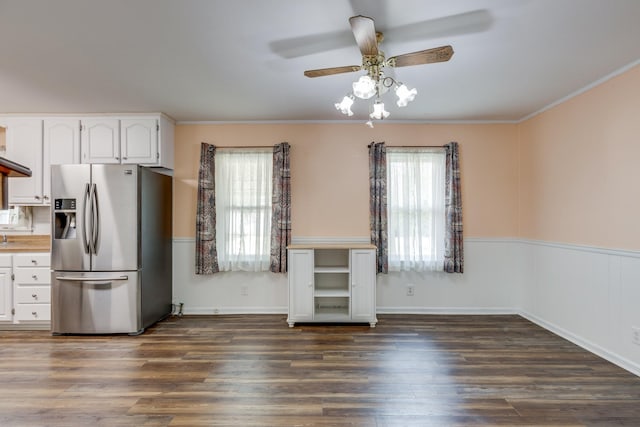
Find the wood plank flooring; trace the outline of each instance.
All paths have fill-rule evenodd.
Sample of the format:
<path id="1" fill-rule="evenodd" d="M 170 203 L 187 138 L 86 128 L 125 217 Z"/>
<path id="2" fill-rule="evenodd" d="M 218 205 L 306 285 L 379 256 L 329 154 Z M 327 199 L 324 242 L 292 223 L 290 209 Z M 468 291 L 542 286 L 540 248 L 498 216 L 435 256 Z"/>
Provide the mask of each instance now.
<path id="1" fill-rule="evenodd" d="M 0 331 L 0 426 L 11 426 L 377 426 L 491 426 L 502 425 L 577 426 L 640 425 L 640 378 L 594 355 L 517 316 L 379 315 L 379 324 L 374 330 L 365 325 L 304 325 L 289 329 L 284 315 L 250 315 L 244 316 L 172 317 L 147 330 L 142 336 L 90 336 L 54 337 L 45 331 Z"/>

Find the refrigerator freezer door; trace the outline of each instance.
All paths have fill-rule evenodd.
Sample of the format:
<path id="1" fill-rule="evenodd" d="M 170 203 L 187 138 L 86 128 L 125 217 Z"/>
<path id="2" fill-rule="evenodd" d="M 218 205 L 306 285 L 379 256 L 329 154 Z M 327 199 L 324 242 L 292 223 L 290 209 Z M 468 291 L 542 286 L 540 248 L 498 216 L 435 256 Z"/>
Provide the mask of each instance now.
<path id="1" fill-rule="evenodd" d="M 57 334 L 90 334 L 123 333 L 136 334 L 142 331 L 140 312 L 140 290 L 139 273 L 130 271 L 101 273 L 85 273 L 52 271 L 52 317 L 51 321 L 52 333 Z"/>
<path id="2" fill-rule="evenodd" d="M 93 230 L 92 243 L 95 250 L 92 260 L 92 271 L 131 271 L 140 269 L 139 243 L 140 228 L 138 186 L 138 167 L 134 165 L 94 165 L 92 167 L 92 204 L 94 221 L 97 225 Z"/>
<path id="3" fill-rule="evenodd" d="M 87 221 L 89 204 L 87 189 L 90 185 L 91 172 L 90 165 L 51 165 L 52 213 L 52 269 L 76 271 L 90 270 L 90 256 L 87 245 L 87 238 L 90 232 L 90 225 Z M 71 226 L 74 233 L 69 232 Z"/>

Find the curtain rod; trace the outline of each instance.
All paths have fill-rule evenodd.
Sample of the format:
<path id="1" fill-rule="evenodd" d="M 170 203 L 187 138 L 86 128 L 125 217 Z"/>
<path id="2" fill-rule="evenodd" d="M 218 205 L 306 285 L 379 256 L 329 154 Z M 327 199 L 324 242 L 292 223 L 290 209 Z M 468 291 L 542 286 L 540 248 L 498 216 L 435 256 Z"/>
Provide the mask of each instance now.
<path id="1" fill-rule="evenodd" d="M 410 146 L 405 145 L 399 146 L 394 146 L 387 146 L 387 148 L 445 148 L 445 146 L 443 145 L 436 146 L 430 145 Z"/>
<path id="2" fill-rule="evenodd" d="M 445 148 L 445 146 L 443 145 L 434 146 L 432 145 L 421 145 L 417 146 L 403 145 L 395 145 L 391 146 L 385 144 L 387 149 L 388 148 Z M 372 143 L 367 146 L 370 147 L 374 144 L 372 141 Z"/>
<path id="3" fill-rule="evenodd" d="M 275 147 L 271 145 L 265 145 L 263 146 L 215 146 L 216 150 L 221 149 L 272 149 Z"/>

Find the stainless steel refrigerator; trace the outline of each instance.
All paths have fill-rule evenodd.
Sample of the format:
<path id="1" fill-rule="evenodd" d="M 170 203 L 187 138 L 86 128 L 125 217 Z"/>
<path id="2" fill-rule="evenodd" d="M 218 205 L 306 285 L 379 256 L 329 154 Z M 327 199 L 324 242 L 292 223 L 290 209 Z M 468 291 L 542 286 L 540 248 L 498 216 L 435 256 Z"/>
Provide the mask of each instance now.
<path id="1" fill-rule="evenodd" d="M 172 309 L 172 178 L 155 169 L 132 165 L 52 165 L 51 185 L 52 199 L 52 334 L 103 334 L 118 333 L 139 334 L 147 327 L 170 314 Z"/>

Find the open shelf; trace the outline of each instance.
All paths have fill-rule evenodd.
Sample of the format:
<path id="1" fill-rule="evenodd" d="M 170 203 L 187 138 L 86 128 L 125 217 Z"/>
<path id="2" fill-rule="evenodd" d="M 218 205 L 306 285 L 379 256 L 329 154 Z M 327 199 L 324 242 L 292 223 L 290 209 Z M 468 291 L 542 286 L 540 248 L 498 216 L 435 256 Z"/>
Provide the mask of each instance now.
<path id="1" fill-rule="evenodd" d="M 328 273 L 337 272 L 349 272 L 349 249 L 318 249 L 314 251 L 314 270 L 317 272 L 324 272 Z"/>
<path id="2" fill-rule="evenodd" d="M 340 320 L 345 321 L 350 318 L 349 301 L 349 296 L 331 296 L 323 297 L 315 296 L 314 321 L 321 321 Z"/>
<path id="3" fill-rule="evenodd" d="M 347 289 L 315 289 L 314 294 L 315 297 L 344 297 L 348 298 L 349 296 L 349 290 Z"/>
<path id="4" fill-rule="evenodd" d="M 331 273 L 349 273 L 349 268 L 347 267 L 338 266 L 330 267 L 323 267 L 315 266 L 314 268 L 314 272 L 317 273 L 326 273 L 324 274 Z"/>
<path id="5" fill-rule="evenodd" d="M 347 309 L 347 311 L 337 309 L 335 310 L 328 310 L 320 312 L 316 312 L 314 316 L 314 322 L 350 322 L 350 316 Z"/>

